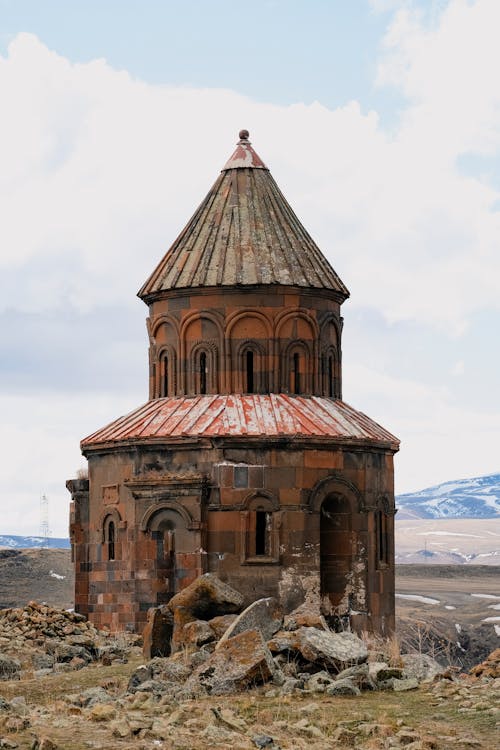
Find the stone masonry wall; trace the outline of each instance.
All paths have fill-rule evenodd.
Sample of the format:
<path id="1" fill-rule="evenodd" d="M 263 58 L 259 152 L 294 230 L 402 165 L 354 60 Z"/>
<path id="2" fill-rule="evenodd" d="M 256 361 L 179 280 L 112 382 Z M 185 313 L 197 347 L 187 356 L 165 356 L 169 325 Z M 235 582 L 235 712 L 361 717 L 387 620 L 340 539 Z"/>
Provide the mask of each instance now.
<path id="1" fill-rule="evenodd" d="M 317 607 L 343 626 L 348 618 L 354 628 L 389 632 L 394 626 L 393 507 L 393 460 L 391 452 L 310 441 L 268 441 L 261 443 L 226 438 L 216 441 L 190 441 L 181 446 L 141 446 L 89 452 L 89 500 L 73 482 L 72 491 L 75 508 L 72 530 L 77 579 L 76 608 L 101 628 L 142 630 L 148 608 L 164 602 L 202 573 L 211 570 L 243 593 L 246 602 L 268 595 L 278 596 L 290 611 L 307 600 L 310 607 Z M 113 522 L 113 540 L 110 547 L 109 524 Z M 387 548 L 379 550 L 382 531 Z M 342 502 L 350 513 L 342 512 Z"/>

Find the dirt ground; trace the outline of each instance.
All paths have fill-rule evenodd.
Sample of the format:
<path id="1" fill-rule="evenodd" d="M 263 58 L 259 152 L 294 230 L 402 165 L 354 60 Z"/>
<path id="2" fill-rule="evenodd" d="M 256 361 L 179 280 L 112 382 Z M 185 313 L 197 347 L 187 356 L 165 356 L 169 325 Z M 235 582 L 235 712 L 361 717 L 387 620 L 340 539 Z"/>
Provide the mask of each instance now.
<path id="1" fill-rule="evenodd" d="M 53 606 L 69 609 L 73 607 L 74 589 L 74 575 L 70 550 L 64 549 L 0 549 L 0 609 L 11 607 L 23 606 L 32 600 L 40 602 L 45 602 Z"/>

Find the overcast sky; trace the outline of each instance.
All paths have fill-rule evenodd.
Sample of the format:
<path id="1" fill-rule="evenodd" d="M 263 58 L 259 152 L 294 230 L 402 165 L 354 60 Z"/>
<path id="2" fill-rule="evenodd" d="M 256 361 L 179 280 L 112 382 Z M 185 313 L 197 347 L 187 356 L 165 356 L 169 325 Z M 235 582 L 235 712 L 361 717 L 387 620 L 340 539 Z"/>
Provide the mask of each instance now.
<path id="1" fill-rule="evenodd" d="M 499 0 L 256 0 L 246 3 L 218 0 L 0 0 L 0 533 L 39 533 L 41 493 L 49 496 L 52 535 L 66 536 L 69 497 L 64 484 L 84 462 L 79 453 L 79 440 L 147 399 L 147 309 L 135 294 L 215 180 L 243 127 L 299 216 L 352 293 L 344 307 L 344 399 L 395 433 L 403 443 L 396 461 L 396 491 L 405 492 L 447 480 L 500 471 L 500 87 Z"/>

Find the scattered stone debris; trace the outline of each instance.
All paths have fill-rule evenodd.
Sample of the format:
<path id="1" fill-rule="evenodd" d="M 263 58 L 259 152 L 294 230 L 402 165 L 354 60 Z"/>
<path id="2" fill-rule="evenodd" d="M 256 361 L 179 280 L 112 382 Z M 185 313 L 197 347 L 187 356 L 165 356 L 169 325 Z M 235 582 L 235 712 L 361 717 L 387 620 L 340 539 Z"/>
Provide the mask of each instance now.
<path id="1" fill-rule="evenodd" d="M 20 679 L 23 669 L 34 671 L 35 676 L 42 676 L 52 671 L 66 671 L 79 669 L 88 664 L 99 660 L 109 663 L 117 659 L 125 659 L 127 647 L 139 641 L 137 636 L 123 636 L 120 643 L 111 637 L 109 631 L 99 631 L 81 615 L 74 612 L 55 608 L 31 601 L 24 608 L 12 608 L 0 610 L 0 680 L 9 679 Z"/>
<path id="2" fill-rule="evenodd" d="M 11 639 L 23 644 L 23 654 L 31 654 L 32 672 L 28 672 L 13 653 L 0 655 L 0 666 L 9 692 L 0 697 L 0 747 L 51 750 L 69 746 L 59 739 L 77 723 L 88 737 L 85 746 L 97 748 L 117 746 L 171 750 L 214 746 L 221 749 L 328 750 L 334 747 L 364 750 L 442 750 L 455 747 L 488 748 L 469 729 L 457 739 L 444 714 L 441 723 L 443 735 L 435 736 L 405 712 L 393 717 L 366 711 L 367 701 L 359 701 L 360 711 L 352 711 L 358 696 L 384 690 L 383 705 L 404 706 L 404 691 L 418 690 L 429 706 L 429 719 L 453 705 L 460 715 L 498 723 L 500 684 L 499 674 L 500 648 L 467 675 L 444 668 L 426 654 L 397 654 L 388 644 L 386 656 L 380 646 L 372 650 L 353 633 L 331 633 L 321 619 L 283 617 L 273 600 L 260 600 L 240 614 L 223 612 L 235 607 L 234 598 L 221 597 L 213 610 L 204 585 L 190 592 L 190 620 L 182 625 L 182 648 L 171 653 L 161 641 L 172 623 L 180 622 L 175 605 L 150 612 L 151 637 L 144 647 L 145 662 L 128 672 L 120 665 L 121 682 L 114 674 L 103 679 L 89 688 L 86 680 L 63 694 L 51 705 L 41 708 L 22 695 L 12 695 L 18 679 L 44 678 L 54 661 L 64 672 L 77 659 L 93 670 L 123 651 L 106 632 L 102 634 L 77 615 L 31 603 L 25 609 L 0 611 L 0 633 L 11 632 Z M 351 710 L 332 719 L 332 707 L 344 700 Z M 148 658 L 155 640 L 161 655 Z M 221 591 L 217 582 L 210 580 L 210 591 Z M 198 594 L 205 603 L 200 608 L 195 601 Z M 266 704 L 280 707 L 268 711 Z"/>
<path id="3" fill-rule="evenodd" d="M 162 640 L 173 634 L 173 656 L 150 660 L 134 672 L 129 681 L 129 693 L 141 692 L 181 699 L 201 694 L 218 695 L 240 692 L 264 683 L 273 683 L 272 694 L 323 693 L 330 695 L 358 695 L 364 690 L 389 690 L 400 692 L 417 688 L 420 682 L 431 679 L 442 671 L 441 666 L 428 656 L 412 655 L 401 657 L 401 666 L 393 667 L 383 661 L 368 665 L 368 648 L 358 636 L 348 632 L 335 633 L 327 629 L 322 617 L 311 612 L 308 617 L 301 613 L 284 618 L 277 602 L 273 598 L 259 599 L 235 617 L 235 609 L 241 608 L 242 597 L 211 573 L 198 579 L 164 606 L 150 610 L 143 651 L 147 659 L 152 653 L 165 655 L 170 653 L 169 643 Z"/>

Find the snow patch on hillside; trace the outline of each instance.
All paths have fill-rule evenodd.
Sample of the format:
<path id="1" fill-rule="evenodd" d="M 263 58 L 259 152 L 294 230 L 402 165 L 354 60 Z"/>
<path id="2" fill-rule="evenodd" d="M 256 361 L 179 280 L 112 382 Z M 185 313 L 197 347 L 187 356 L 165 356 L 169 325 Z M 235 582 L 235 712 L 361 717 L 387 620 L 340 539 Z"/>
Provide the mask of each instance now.
<path id="1" fill-rule="evenodd" d="M 500 516 L 500 473 L 479 477 L 451 481 L 411 493 L 402 494 L 397 497 L 397 506 L 404 511 L 410 512 L 421 518 L 490 518 Z"/>

